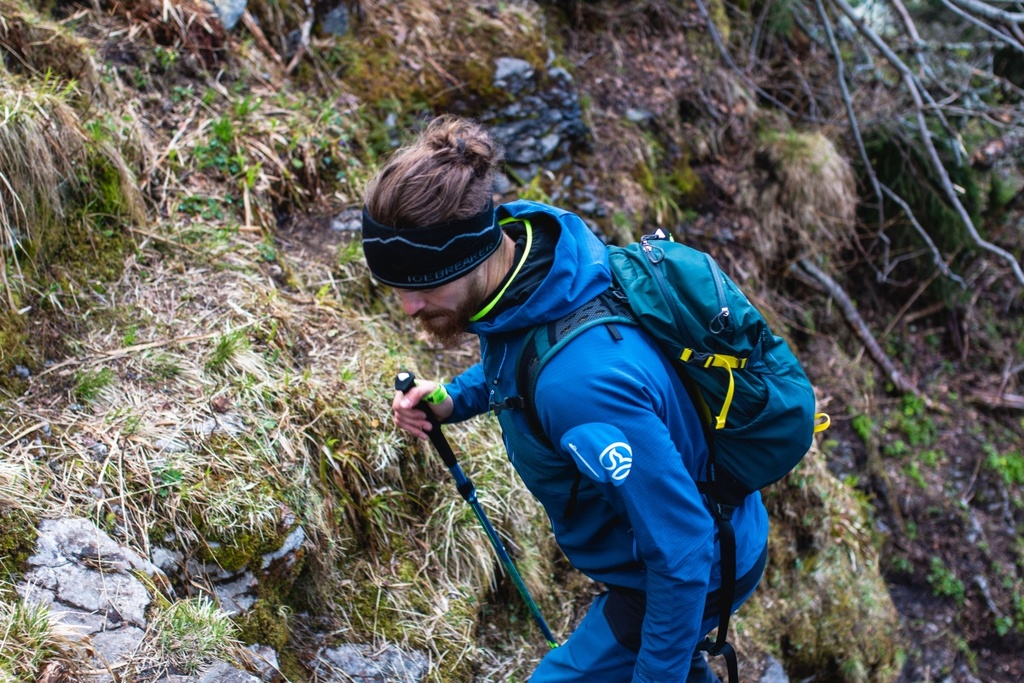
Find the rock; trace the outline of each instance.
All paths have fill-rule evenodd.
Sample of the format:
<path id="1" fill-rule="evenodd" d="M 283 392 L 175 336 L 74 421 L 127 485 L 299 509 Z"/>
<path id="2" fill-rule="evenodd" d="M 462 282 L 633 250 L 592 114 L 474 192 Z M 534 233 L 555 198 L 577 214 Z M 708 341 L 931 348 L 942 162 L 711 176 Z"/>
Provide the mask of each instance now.
<path id="1" fill-rule="evenodd" d="M 233 29 L 245 11 L 247 6 L 247 0 L 210 0 L 210 3 L 220 19 L 225 30 L 229 30 Z"/>
<path id="2" fill-rule="evenodd" d="M 552 67 L 539 73 L 528 61 L 513 57 L 500 57 L 495 60 L 493 86 L 510 94 L 512 101 L 479 114 L 479 120 L 487 126 L 490 134 L 505 147 L 506 160 L 522 179 L 530 179 L 542 169 L 557 170 L 571 163 L 570 150 L 587 144 L 590 132 L 582 118 L 582 111 L 571 75 L 564 68 Z"/>
<path id="3" fill-rule="evenodd" d="M 243 575 L 232 581 L 217 584 L 213 587 L 222 608 L 232 616 L 243 614 L 251 609 L 257 598 L 257 592 L 258 583 L 254 576 L 251 572 L 245 572 Z"/>
<path id="4" fill-rule="evenodd" d="M 279 668 L 277 653 L 273 648 L 264 645 L 254 644 L 248 646 L 248 650 L 252 653 L 252 665 L 257 671 L 261 680 L 267 683 L 272 683 L 282 678 Z"/>
<path id="5" fill-rule="evenodd" d="M 113 670 L 133 657 L 145 637 L 146 611 L 152 598 L 146 586 L 136 575 L 147 575 L 165 585 L 168 581 L 159 569 L 132 550 L 120 546 L 90 521 L 78 517 L 58 520 L 44 520 L 39 525 L 35 552 L 27 561 L 28 569 L 16 589 L 26 602 L 46 604 L 57 621 L 67 627 L 72 637 L 87 642 L 93 655 L 89 668 L 99 671 Z M 114 679 L 108 674 L 102 673 L 90 679 L 90 683 L 105 683 Z"/>
<path id="6" fill-rule="evenodd" d="M 270 553 L 263 555 L 261 569 L 268 569 L 272 563 L 284 559 L 284 567 L 292 567 L 299 557 L 295 551 L 299 549 L 306 537 L 302 526 L 296 526 L 287 536 L 279 549 Z"/>
<path id="7" fill-rule="evenodd" d="M 382 650 L 362 644 L 347 644 L 325 649 L 320 652 L 315 663 L 318 679 L 326 682 L 383 683 L 417 683 L 423 680 L 428 670 L 428 659 L 426 655 L 417 651 L 409 652 L 394 646 L 387 646 Z"/>
<path id="8" fill-rule="evenodd" d="M 197 676 L 168 675 L 158 679 L 157 683 L 261 683 L 261 679 L 251 674 L 236 668 L 222 661 L 216 661 Z"/>
<path id="9" fill-rule="evenodd" d="M 766 658 L 767 665 L 759 680 L 759 683 L 790 683 L 790 679 L 779 661 L 769 655 Z"/>
<path id="10" fill-rule="evenodd" d="M 347 32 L 349 18 L 347 6 L 343 1 L 336 6 L 325 13 L 320 20 L 320 28 L 322 32 L 332 35 L 341 36 Z"/>

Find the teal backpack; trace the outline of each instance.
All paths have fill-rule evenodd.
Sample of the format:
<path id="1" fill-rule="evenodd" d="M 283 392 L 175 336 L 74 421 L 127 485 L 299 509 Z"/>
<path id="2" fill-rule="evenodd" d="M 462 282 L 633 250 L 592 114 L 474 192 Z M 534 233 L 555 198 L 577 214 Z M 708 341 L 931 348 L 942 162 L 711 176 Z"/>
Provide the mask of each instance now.
<path id="1" fill-rule="evenodd" d="M 815 412 L 814 389 L 785 340 L 772 334 L 766 321 L 710 255 L 670 240 L 661 229 L 626 247 L 608 246 L 614 287 L 567 316 L 531 331 L 525 340 L 516 367 L 521 403 L 534 434 L 545 441 L 532 399 L 538 376 L 549 359 L 583 330 L 603 324 L 616 336 L 615 324 L 641 324 L 671 359 L 701 417 L 710 452 L 706 481 L 698 484 L 712 502 L 719 528 L 722 562 L 722 584 L 720 622 L 716 642 L 706 641 L 700 646 L 711 654 L 726 656 L 731 682 L 737 679 L 735 655 L 726 638 L 735 585 L 735 537 L 731 522 L 732 513 L 748 494 L 780 480 L 806 455 L 815 434 L 829 427 L 829 416 Z"/>

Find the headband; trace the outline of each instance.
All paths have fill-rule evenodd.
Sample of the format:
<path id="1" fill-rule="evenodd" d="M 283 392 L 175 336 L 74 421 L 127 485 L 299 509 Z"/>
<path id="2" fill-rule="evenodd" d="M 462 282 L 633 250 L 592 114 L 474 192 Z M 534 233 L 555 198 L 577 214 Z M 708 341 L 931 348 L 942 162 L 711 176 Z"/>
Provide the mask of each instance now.
<path id="1" fill-rule="evenodd" d="M 473 270 L 496 250 L 501 241 L 503 232 L 495 218 L 493 202 L 489 200 L 483 210 L 470 217 L 419 227 L 401 226 L 395 227 L 383 225 L 372 218 L 364 205 L 362 213 L 363 251 L 370 270 L 376 279 L 387 285 L 404 289 L 418 290 L 433 288 L 459 278 Z"/>

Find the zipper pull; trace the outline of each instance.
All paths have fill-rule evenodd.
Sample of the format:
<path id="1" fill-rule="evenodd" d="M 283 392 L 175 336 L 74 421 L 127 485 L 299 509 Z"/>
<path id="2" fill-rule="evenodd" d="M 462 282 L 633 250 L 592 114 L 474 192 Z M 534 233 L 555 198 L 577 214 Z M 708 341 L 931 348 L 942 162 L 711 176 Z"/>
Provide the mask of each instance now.
<path id="1" fill-rule="evenodd" d="M 719 334 L 729 327 L 729 322 L 730 311 L 728 307 L 722 307 L 719 313 L 709 322 L 709 330 L 714 334 Z"/>

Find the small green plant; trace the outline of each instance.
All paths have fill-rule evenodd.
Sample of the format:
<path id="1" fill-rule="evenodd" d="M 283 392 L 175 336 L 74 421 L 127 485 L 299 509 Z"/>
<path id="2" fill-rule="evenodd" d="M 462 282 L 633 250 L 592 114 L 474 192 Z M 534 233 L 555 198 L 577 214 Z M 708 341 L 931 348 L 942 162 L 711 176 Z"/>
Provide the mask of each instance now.
<path id="1" fill-rule="evenodd" d="M 902 397 L 900 410 L 892 421 L 892 426 L 902 432 L 911 446 L 929 446 L 935 442 L 938 431 L 934 421 L 926 412 L 926 407 L 923 398 L 909 394 Z"/>
<path id="2" fill-rule="evenodd" d="M 156 621 L 157 640 L 164 657 L 171 663 L 189 675 L 196 673 L 200 667 L 215 658 L 230 658 L 232 653 L 238 646 L 237 629 L 227 613 L 222 610 L 206 597 L 175 601 L 161 611 Z"/>
<path id="3" fill-rule="evenodd" d="M 170 380 L 175 378 L 182 374 L 183 369 L 178 359 L 171 355 L 163 353 L 157 353 L 148 358 L 146 362 L 156 380 Z"/>
<path id="4" fill-rule="evenodd" d="M 209 221 L 222 220 L 225 216 L 225 212 L 221 201 L 212 197 L 205 197 L 197 195 L 188 195 L 178 204 L 178 211 L 186 215 L 197 216 Z"/>
<path id="5" fill-rule="evenodd" d="M 872 418 L 865 414 L 861 414 L 855 416 L 852 420 L 851 424 L 856 434 L 860 437 L 863 442 L 868 443 L 871 436 L 875 429 L 875 423 Z"/>
<path id="6" fill-rule="evenodd" d="M 77 400 L 82 403 L 88 403 L 98 398 L 102 391 L 113 383 L 115 378 L 115 374 L 111 368 L 102 368 L 97 371 L 91 371 L 87 370 L 79 372 L 76 376 L 75 382 L 74 395 Z"/>
<path id="7" fill-rule="evenodd" d="M 1012 631 L 1014 624 L 1013 618 L 1005 615 L 999 615 L 995 621 L 995 628 L 996 632 L 1000 637 L 1004 637 Z"/>
<path id="8" fill-rule="evenodd" d="M 965 587 L 963 583 L 943 562 L 941 558 L 933 556 L 930 563 L 930 569 L 927 580 L 936 596 L 952 598 L 958 605 L 962 606 L 965 598 Z"/>
<path id="9" fill-rule="evenodd" d="M 987 455 L 986 465 L 1000 476 L 1008 486 L 1018 486 L 1024 484 L 1024 457 L 1018 449 L 1005 453 L 1001 453 L 991 444 L 985 444 L 984 449 Z"/>
<path id="10" fill-rule="evenodd" d="M 34 681 L 42 663 L 59 654 L 61 644 L 63 640 L 55 631 L 48 607 L 42 603 L 28 602 L 18 599 L 11 604 L 0 600 L 0 681 L 15 683 Z"/>
<path id="11" fill-rule="evenodd" d="M 158 45 L 154 49 L 154 53 L 162 70 L 167 71 L 178 61 L 178 52 Z"/>
<path id="12" fill-rule="evenodd" d="M 213 372 L 218 372 L 224 369 L 225 367 L 236 354 L 247 347 L 247 340 L 243 330 L 236 330 L 226 334 L 219 338 L 214 349 L 206 363 L 206 370 Z"/>
<path id="13" fill-rule="evenodd" d="M 927 483 L 920 470 L 920 464 L 916 461 L 912 461 L 903 469 L 906 476 L 915 482 L 920 488 L 925 489 L 927 488 Z"/>

